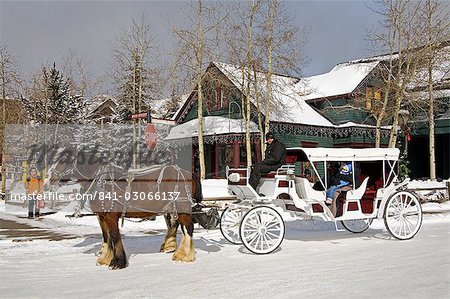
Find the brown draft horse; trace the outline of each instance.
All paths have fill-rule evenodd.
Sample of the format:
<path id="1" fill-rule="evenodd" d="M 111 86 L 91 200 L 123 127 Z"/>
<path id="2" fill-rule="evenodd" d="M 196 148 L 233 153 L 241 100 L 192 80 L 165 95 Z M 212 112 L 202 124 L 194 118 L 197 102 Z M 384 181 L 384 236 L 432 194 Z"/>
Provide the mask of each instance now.
<path id="1" fill-rule="evenodd" d="M 121 217 L 146 219 L 153 218 L 157 215 L 165 214 L 165 218 L 168 230 L 159 251 L 167 253 L 174 252 L 172 260 L 184 262 L 193 262 L 195 258 L 195 251 L 193 241 L 193 233 L 194 227 L 192 217 L 189 213 L 164 212 L 168 202 L 159 201 L 161 205 L 156 206 L 154 201 L 149 205 L 149 200 L 124 200 L 132 196 L 159 192 L 160 197 L 167 196 L 176 189 L 180 193 L 179 198 L 194 198 L 197 202 L 201 201 L 201 185 L 197 177 L 189 172 L 173 165 L 165 166 L 154 166 L 146 172 L 137 172 L 132 174 L 133 180 L 130 190 L 128 181 L 130 177 L 129 173 L 125 176 L 122 171 L 118 171 L 111 168 L 106 172 L 104 167 L 98 164 L 83 166 L 83 172 L 74 165 L 69 172 L 66 164 L 56 163 L 49 171 L 49 182 L 53 189 L 64 177 L 77 180 L 86 194 L 90 194 L 97 192 L 97 197 L 90 200 L 90 205 L 93 212 L 97 214 L 102 233 L 103 239 L 98 255 L 97 265 L 105 265 L 112 269 L 119 269 L 127 267 L 127 259 L 119 228 L 119 221 Z M 178 249 L 176 239 L 177 231 L 181 224 L 182 239 Z M 100 200 L 99 195 L 102 192 L 109 195 L 113 194 L 113 198 Z M 182 211 L 186 211 L 186 204 L 192 205 L 186 201 Z M 98 177 L 91 179 L 93 175 Z"/>

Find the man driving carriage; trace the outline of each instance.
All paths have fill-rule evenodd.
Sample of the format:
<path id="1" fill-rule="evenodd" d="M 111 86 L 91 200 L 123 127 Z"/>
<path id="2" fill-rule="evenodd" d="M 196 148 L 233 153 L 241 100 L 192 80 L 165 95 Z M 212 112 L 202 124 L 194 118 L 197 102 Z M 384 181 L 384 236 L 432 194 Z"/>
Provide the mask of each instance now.
<path id="1" fill-rule="evenodd" d="M 256 163 L 253 167 L 250 177 L 249 182 L 255 191 L 259 183 L 262 174 L 266 174 L 279 168 L 285 163 L 286 157 L 286 146 L 275 138 L 273 132 L 268 132 L 266 135 L 266 142 L 267 144 L 265 152 L 265 156 L 264 160 Z"/>

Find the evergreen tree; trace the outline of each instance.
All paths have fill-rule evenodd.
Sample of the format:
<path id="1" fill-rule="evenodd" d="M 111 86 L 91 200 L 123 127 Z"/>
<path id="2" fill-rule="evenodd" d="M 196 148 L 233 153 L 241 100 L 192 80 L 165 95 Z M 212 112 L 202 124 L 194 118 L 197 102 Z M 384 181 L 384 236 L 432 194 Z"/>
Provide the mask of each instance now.
<path id="1" fill-rule="evenodd" d="M 59 124 L 78 123 L 82 122 L 82 118 L 85 106 L 85 99 L 80 95 L 71 95 L 70 84 L 69 79 L 65 79 L 59 70 L 56 69 L 55 63 L 50 70 L 46 67 L 43 67 L 41 72 L 34 78 L 32 87 L 29 92 L 29 98 L 22 100 L 31 120 L 36 123 Z"/>

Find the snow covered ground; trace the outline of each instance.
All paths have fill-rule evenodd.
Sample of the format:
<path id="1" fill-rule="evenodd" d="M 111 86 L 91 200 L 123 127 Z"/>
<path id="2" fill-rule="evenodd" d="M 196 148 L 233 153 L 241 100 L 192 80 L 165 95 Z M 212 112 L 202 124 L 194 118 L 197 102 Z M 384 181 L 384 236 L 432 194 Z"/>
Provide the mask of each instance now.
<path id="1" fill-rule="evenodd" d="M 419 233 L 409 241 L 393 240 L 385 229 L 383 220 L 375 220 L 370 229 L 362 234 L 335 231 L 333 223 L 293 219 L 284 214 L 287 229 L 285 239 L 278 250 L 271 254 L 258 256 L 251 254 L 241 245 L 232 245 L 223 239 L 219 230 L 208 231 L 195 226 L 196 262 L 188 264 L 173 263 L 170 254 L 159 253 L 159 247 L 164 238 L 165 226 L 162 216 L 153 221 L 138 223 L 126 221 L 122 230 L 125 248 L 129 258 L 129 266 L 124 270 L 111 271 L 104 267 L 95 265 L 97 251 L 101 241 L 100 229 L 95 217 L 69 219 L 61 212 L 34 220 L 18 217 L 26 215 L 26 210 L 19 206 L 5 206 L 4 202 L 0 200 L 0 221 L 4 219 L 31 225 L 34 231 L 45 229 L 58 233 L 73 236 L 73 239 L 52 241 L 24 236 L 9 238 L 5 229 L 0 228 L 0 298 L 59 297 L 77 298 L 84 297 L 110 297 L 190 298 L 194 297 L 231 298 L 366 297 L 386 297 L 390 298 L 425 297 L 445 298 L 450 296 L 450 202 L 423 204 L 424 222 Z M 211 180 L 203 183 L 204 197 L 222 196 L 227 194 L 225 182 Z"/>

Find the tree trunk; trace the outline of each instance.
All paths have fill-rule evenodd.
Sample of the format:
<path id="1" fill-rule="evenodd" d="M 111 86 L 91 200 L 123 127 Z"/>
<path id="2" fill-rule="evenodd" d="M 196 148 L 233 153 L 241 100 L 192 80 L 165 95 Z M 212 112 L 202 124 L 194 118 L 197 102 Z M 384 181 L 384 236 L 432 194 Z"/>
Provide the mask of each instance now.
<path id="1" fill-rule="evenodd" d="M 2 84 L 2 120 L 1 127 L 2 131 L 1 133 L 3 137 L 2 140 L 2 153 L 1 178 L 2 176 L 1 183 L 1 193 L 5 193 L 6 187 L 6 98 L 5 83 L 6 85 L 5 78 L 5 67 L 3 59 L 3 57 L 0 57 L 1 61 L 0 60 L 1 66 L 0 64 L 1 69 L 2 79 L 1 86 Z"/>
<path id="2" fill-rule="evenodd" d="M 389 64 L 389 68 L 387 71 L 387 75 L 388 77 L 386 81 L 384 90 L 383 95 L 383 102 L 379 115 L 377 115 L 376 120 L 376 128 L 375 143 L 375 147 L 377 148 L 381 147 L 381 125 L 386 114 L 387 105 L 389 100 L 390 93 L 392 81 L 393 59 L 393 53 L 394 45 L 391 45 L 390 50 Z M 395 41 L 396 30 L 394 28 L 393 35 L 393 40 Z"/>
<path id="3" fill-rule="evenodd" d="M 433 58 L 433 40 L 432 42 L 433 34 L 433 26 L 432 22 L 433 16 L 433 9 L 431 1 L 428 0 L 426 3 L 427 19 L 428 39 L 428 51 L 427 55 L 428 69 L 428 102 L 429 106 L 428 113 L 429 137 L 429 155 L 430 165 L 429 163 L 430 179 L 432 180 L 436 180 L 436 172 L 435 149 L 435 131 L 434 112 L 433 89 L 433 65 L 434 67 Z"/>
<path id="4" fill-rule="evenodd" d="M 204 37 L 203 37 L 202 14 L 202 1 L 198 0 L 198 6 L 199 28 L 198 26 L 199 34 L 199 43 L 197 51 L 197 77 L 198 95 L 197 93 L 198 101 L 198 138 L 199 152 L 200 174 L 200 179 L 203 180 L 206 178 L 206 174 L 204 154 L 203 131 L 203 105 L 202 82 L 202 71 L 203 49 Z"/>
<path id="5" fill-rule="evenodd" d="M 266 78 L 267 78 L 266 85 L 265 111 L 265 133 L 269 132 L 270 118 L 270 107 L 272 92 L 271 87 L 272 89 L 271 82 L 271 76 L 273 52 L 273 33 L 275 9 L 275 0 L 270 0 L 269 33 L 268 56 L 268 66 Z M 262 142 L 261 154 L 264 160 L 265 152 L 265 142 Z"/>
<path id="6" fill-rule="evenodd" d="M 143 70 L 142 61 L 143 50 L 142 49 L 138 49 L 139 53 L 137 60 L 138 82 L 138 113 L 142 113 L 142 86 L 143 82 L 142 74 Z M 138 126 L 137 127 L 138 131 L 137 144 L 136 143 L 137 149 L 137 153 L 138 157 L 140 154 L 141 142 L 141 121 L 139 118 L 137 121 Z M 137 168 L 140 168 L 140 162 L 138 159 L 137 164 Z"/>
<path id="7" fill-rule="evenodd" d="M 264 141 L 264 132 L 263 128 L 262 119 L 261 106 L 259 102 L 260 101 L 259 92 L 257 84 L 258 84 L 257 77 L 257 73 L 256 68 L 253 68 L 254 86 L 256 100 L 258 116 L 258 128 L 260 132 L 260 147 L 262 156 L 262 160 L 264 159 L 264 155 L 263 151 L 265 150 L 264 147 L 265 142 Z"/>
<path id="8" fill-rule="evenodd" d="M 133 49 L 133 61 L 132 92 L 132 104 L 133 114 L 135 114 L 137 109 L 136 104 L 136 56 L 135 49 Z M 137 154 L 137 148 L 136 146 L 138 142 L 137 143 L 137 139 L 136 124 L 137 120 L 133 119 L 133 149 L 133 155 L 132 159 L 133 163 L 133 168 L 137 169 L 137 158 L 136 160 Z"/>
<path id="9" fill-rule="evenodd" d="M 246 143 L 247 163 L 247 167 L 251 167 L 252 163 L 251 149 L 250 128 L 251 104 L 250 99 L 251 95 L 250 90 L 250 86 L 251 78 L 250 69 L 253 64 L 252 61 L 252 42 L 253 20 L 255 8 L 255 4 L 253 0 L 250 7 L 250 15 L 248 32 L 247 47 L 247 79 L 246 102 Z"/>
<path id="10" fill-rule="evenodd" d="M 429 79 L 429 105 L 428 114 L 429 136 L 429 149 L 430 169 L 429 167 L 430 173 L 430 179 L 432 180 L 436 180 L 436 171 L 435 150 L 435 135 L 434 130 L 435 132 L 434 111 L 434 106 L 432 93 L 433 91 L 432 81 L 433 80 Z M 429 69 L 429 75 L 431 79 L 432 77 L 432 71 L 433 70 Z"/>

